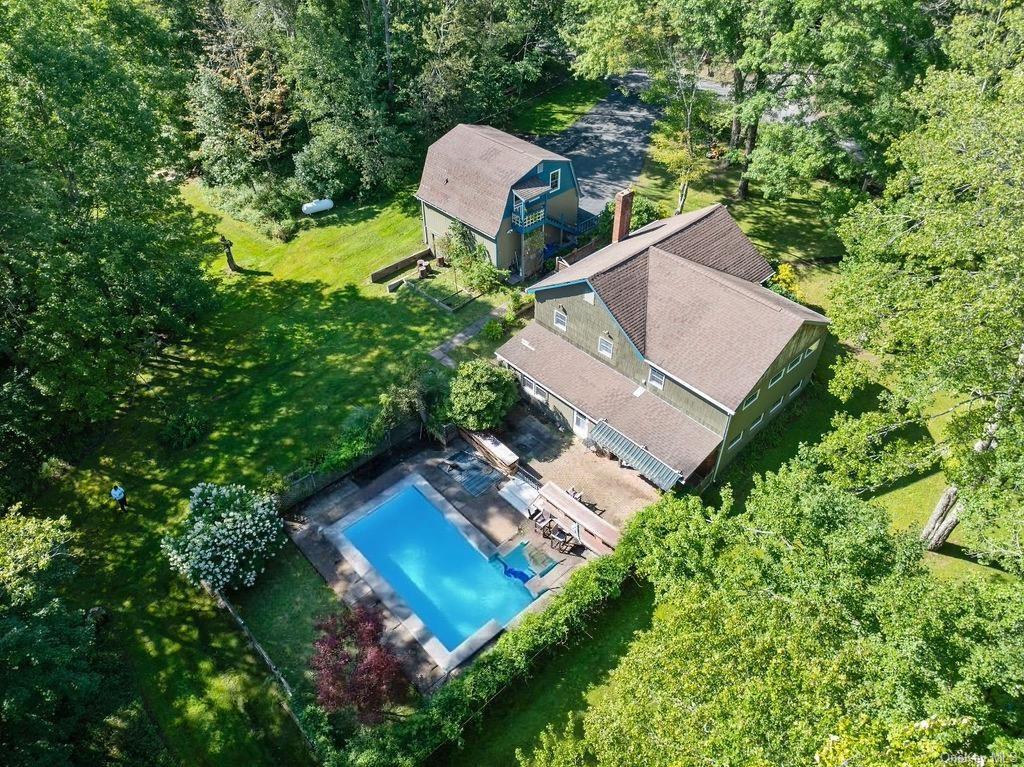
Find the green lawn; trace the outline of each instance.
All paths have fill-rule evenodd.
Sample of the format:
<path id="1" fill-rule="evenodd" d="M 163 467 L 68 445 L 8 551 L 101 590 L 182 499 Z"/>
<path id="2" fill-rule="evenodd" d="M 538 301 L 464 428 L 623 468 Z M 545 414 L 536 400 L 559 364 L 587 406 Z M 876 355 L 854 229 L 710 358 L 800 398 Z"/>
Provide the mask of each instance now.
<path id="1" fill-rule="evenodd" d="M 71 598 L 81 605 L 106 604 L 114 611 L 113 629 L 130 672 L 172 752 L 189 765 L 307 764 L 304 747 L 278 702 L 280 691 L 245 644 L 243 636 L 211 601 L 170 572 L 158 542 L 182 513 L 189 488 L 201 481 L 254 483 L 270 467 L 286 473 L 310 450 L 330 438 L 351 406 L 369 402 L 394 371 L 426 357 L 428 351 L 489 309 L 479 301 L 454 316 L 411 294 L 388 295 L 384 287 L 367 283 L 369 271 L 421 247 L 418 208 L 407 193 L 387 205 L 343 205 L 286 244 L 265 239 L 249 226 L 216 214 L 199 185 L 188 185 L 182 194 L 198 209 L 219 218 L 218 228 L 235 243 L 236 261 L 248 272 L 228 277 L 219 258 L 209 268 L 218 281 L 218 307 L 189 343 L 162 351 L 146 372 L 146 386 L 118 419 L 109 425 L 71 475 L 37 499 L 41 512 L 69 514 L 81 536 L 77 553 L 83 561 Z M 300 682 L 315 615 L 333 597 L 290 544 L 253 593 L 236 596 L 247 618 L 290 677 Z M 210 421 L 210 433 L 195 446 L 178 452 L 159 445 L 160 400 L 203 408 Z M 106 492 L 116 479 L 128 489 L 131 511 L 124 517 L 114 512 Z"/>
<path id="2" fill-rule="evenodd" d="M 339 611 L 343 606 L 313 567 L 293 546 L 289 545 L 284 554 L 273 561 L 254 587 L 238 595 L 235 601 L 238 610 L 297 696 L 304 696 L 312 693 L 312 675 L 307 667 L 316 633 L 315 620 Z"/>
<path id="3" fill-rule="evenodd" d="M 592 109 L 602 99 L 609 94 L 610 87 L 606 80 L 569 80 L 556 86 L 539 97 L 521 106 L 507 128 L 514 133 L 544 135 L 557 133 L 563 131 Z"/>
<path id="4" fill-rule="evenodd" d="M 592 696 L 627 650 L 635 632 L 648 628 L 653 614 L 653 589 L 628 582 L 621 595 L 594 623 L 593 636 L 581 637 L 580 643 L 566 648 L 541 662 L 527 681 L 507 689 L 490 704 L 479 721 L 467 729 L 464 746 L 461 750 L 451 747 L 439 750 L 428 764 L 437 767 L 516 767 L 515 748 L 529 752 L 548 723 L 561 730 L 570 712 L 584 710 Z"/>

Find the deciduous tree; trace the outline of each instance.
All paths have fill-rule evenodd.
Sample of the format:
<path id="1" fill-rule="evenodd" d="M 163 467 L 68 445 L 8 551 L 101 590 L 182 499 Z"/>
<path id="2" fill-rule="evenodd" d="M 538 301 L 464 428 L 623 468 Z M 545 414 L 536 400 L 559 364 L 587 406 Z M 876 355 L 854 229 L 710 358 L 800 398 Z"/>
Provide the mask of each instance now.
<path id="1" fill-rule="evenodd" d="M 167 110 L 179 79 L 167 69 L 167 51 L 174 41 L 142 6 L 117 0 L 99 4 L 62 0 L 33 3 L 13 0 L 0 8 L 0 403 L 0 502 L 32 479 L 42 458 L 86 425 L 112 416 L 143 362 L 165 338 L 184 335 L 209 304 L 210 292 L 200 270 L 211 233 L 179 199 L 170 171 L 180 156 L 174 123 Z"/>
<path id="2" fill-rule="evenodd" d="M 450 388 L 450 414 L 455 423 L 469 430 L 476 431 L 496 428 L 518 399 L 518 384 L 515 374 L 510 370 L 493 365 L 486 360 L 482 359 L 464 363 L 459 366 Z"/>
<path id="3" fill-rule="evenodd" d="M 921 87 L 908 96 L 923 123 L 894 144 L 890 156 L 897 169 L 881 199 L 857 207 L 839 230 L 848 252 L 835 293 L 834 319 L 836 331 L 878 356 L 878 368 L 850 361 L 836 378 L 848 393 L 852 381 L 875 377 L 891 390 L 878 410 L 846 424 L 867 438 L 847 440 L 828 460 L 842 472 L 875 463 L 874 473 L 890 480 L 921 467 L 922 462 L 900 460 L 906 453 L 889 451 L 894 440 L 925 433 L 923 427 L 940 412 L 952 418 L 937 444 L 919 442 L 938 460 L 952 484 L 940 501 L 924 535 L 929 548 L 940 547 L 959 522 L 970 550 L 1015 570 L 1024 571 L 1024 489 L 1019 471 L 1024 453 L 1021 426 L 1024 410 L 1024 291 L 1019 268 L 1024 259 L 1024 196 L 1021 171 L 1024 166 L 1024 13 L 988 3 L 981 12 L 957 18 L 946 45 L 952 69 L 931 71 Z M 937 406 L 937 398 L 953 397 L 950 406 Z"/>

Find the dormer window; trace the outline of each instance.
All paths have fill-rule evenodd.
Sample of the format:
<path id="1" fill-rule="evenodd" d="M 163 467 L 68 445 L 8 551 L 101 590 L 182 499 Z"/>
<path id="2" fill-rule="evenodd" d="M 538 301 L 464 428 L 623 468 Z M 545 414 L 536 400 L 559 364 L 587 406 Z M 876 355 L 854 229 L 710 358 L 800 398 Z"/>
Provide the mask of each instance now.
<path id="1" fill-rule="evenodd" d="M 557 191 L 560 187 L 560 169 L 556 169 L 551 172 L 549 178 L 549 187 L 551 191 Z"/>

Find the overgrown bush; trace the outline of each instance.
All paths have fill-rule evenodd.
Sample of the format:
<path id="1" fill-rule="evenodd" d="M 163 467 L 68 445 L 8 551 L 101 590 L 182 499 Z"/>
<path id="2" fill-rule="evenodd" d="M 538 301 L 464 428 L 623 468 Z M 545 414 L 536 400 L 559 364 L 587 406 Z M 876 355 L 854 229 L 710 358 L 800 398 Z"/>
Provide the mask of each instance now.
<path id="1" fill-rule="evenodd" d="M 448 394 L 447 372 L 431 367 L 419 367 L 396 372 L 396 379 L 379 395 L 376 405 L 354 408 L 344 421 L 340 432 L 316 460 L 307 464 L 312 471 L 344 471 L 351 467 L 361 458 L 374 451 L 391 430 L 417 417 L 430 428 L 431 414 L 446 402 Z"/>
<path id="2" fill-rule="evenodd" d="M 197 586 L 206 581 L 213 589 L 251 587 L 270 559 L 285 542 L 282 523 L 272 496 L 250 490 L 241 485 L 221 485 L 203 483 L 192 489 L 187 517 L 178 533 L 164 538 L 161 547 L 172 567 Z"/>
<path id="3" fill-rule="evenodd" d="M 795 302 L 802 303 L 805 298 L 799 286 L 799 279 L 793 266 L 787 263 L 782 263 L 778 267 L 768 286 L 773 291 Z"/>
<path id="4" fill-rule="evenodd" d="M 188 448 L 197 443 L 205 434 L 209 427 L 209 422 L 202 409 L 195 401 L 187 400 L 183 406 L 177 407 L 164 403 L 160 410 L 161 425 L 158 436 L 161 443 L 170 448 L 177 450 Z"/>
<path id="5" fill-rule="evenodd" d="M 490 256 L 484 247 L 476 242 L 472 232 L 464 225 L 458 222 L 453 222 L 448 231 L 438 242 L 439 248 L 470 290 L 482 294 L 495 293 L 507 286 L 508 273 L 491 264 Z"/>
<path id="6" fill-rule="evenodd" d="M 508 295 L 507 308 L 505 318 L 507 323 L 511 323 L 518 318 L 520 312 L 529 304 L 534 302 L 534 295 L 514 287 L 509 290 Z"/>
<path id="7" fill-rule="evenodd" d="M 505 324 L 501 321 L 496 319 L 492 319 L 485 324 L 481 332 L 485 339 L 494 342 L 500 341 L 505 337 L 506 331 Z"/>
<path id="8" fill-rule="evenodd" d="M 452 419 L 457 424 L 471 431 L 478 431 L 496 428 L 518 399 L 518 384 L 515 374 L 507 369 L 498 367 L 481 359 L 461 364 L 451 384 L 450 401 Z"/>

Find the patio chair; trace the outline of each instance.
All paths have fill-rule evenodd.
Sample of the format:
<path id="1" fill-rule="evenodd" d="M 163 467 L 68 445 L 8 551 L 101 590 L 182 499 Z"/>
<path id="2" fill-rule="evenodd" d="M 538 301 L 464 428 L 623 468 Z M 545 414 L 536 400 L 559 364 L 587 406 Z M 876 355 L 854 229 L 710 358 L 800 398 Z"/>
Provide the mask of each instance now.
<path id="1" fill-rule="evenodd" d="M 555 523 L 550 535 L 550 546 L 560 552 L 565 553 L 566 544 L 573 543 L 575 540 L 572 535 L 565 530 L 559 525 Z"/>
<path id="2" fill-rule="evenodd" d="M 553 518 L 544 511 L 542 509 L 534 518 L 534 530 L 541 533 L 547 538 L 550 528 L 554 522 Z"/>

